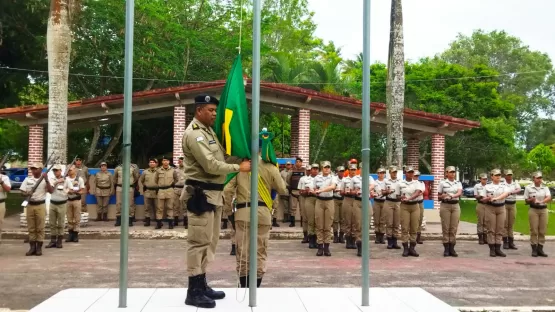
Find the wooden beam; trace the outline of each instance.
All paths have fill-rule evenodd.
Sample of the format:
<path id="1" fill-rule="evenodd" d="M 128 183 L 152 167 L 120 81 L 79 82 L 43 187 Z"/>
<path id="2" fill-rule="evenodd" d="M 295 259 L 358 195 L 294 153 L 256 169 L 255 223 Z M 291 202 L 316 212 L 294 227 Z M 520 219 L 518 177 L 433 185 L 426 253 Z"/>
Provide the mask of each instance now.
<path id="1" fill-rule="evenodd" d="M 37 116 L 32 113 L 26 113 L 25 116 L 28 119 L 32 119 L 37 120 L 38 118 Z"/>

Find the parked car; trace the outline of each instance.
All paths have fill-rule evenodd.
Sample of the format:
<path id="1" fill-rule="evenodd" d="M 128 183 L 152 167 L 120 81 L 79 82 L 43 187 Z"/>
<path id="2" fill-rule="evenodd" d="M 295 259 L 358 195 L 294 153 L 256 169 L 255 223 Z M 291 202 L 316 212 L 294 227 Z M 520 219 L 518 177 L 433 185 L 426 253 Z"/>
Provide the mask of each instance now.
<path id="1" fill-rule="evenodd" d="M 7 169 L 2 173 L 8 176 L 10 180 L 12 190 L 17 190 L 20 188 L 21 184 L 23 181 L 28 175 L 28 169 L 26 168 L 9 168 L 11 169 Z"/>
<path id="2" fill-rule="evenodd" d="M 463 195 L 466 197 L 473 198 L 474 196 L 474 187 L 468 187 L 463 189 Z"/>

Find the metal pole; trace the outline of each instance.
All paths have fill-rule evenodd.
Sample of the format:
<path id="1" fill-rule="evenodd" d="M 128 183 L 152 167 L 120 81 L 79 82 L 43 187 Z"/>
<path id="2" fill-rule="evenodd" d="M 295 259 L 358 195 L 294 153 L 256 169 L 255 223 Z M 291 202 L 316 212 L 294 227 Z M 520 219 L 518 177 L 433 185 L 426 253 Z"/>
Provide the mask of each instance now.
<path id="1" fill-rule="evenodd" d="M 362 160 L 363 164 L 362 173 L 362 198 L 366 200 L 362 201 L 362 269 L 362 306 L 369 306 L 369 259 L 370 255 L 369 250 L 369 199 L 369 184 L 370 150 L 370 10 L 370 6 L 371 0 L 364 0 L 363 9 L 363 94 L 362 117 Z"/>
<path id="2" fill-rule="evenodd" d="M 126 17 L 125 40 L 125 63 L 124 86 L 124 101 L 123 124 L 123 136 L 122 183 L 122 200 L 121 223 L 120 250 L 120 265 L 119 288 L 119 308 L 126 308 L 127 302 L 128 244 L 129 220 L 129 210 L 130 194 L 129 190 L 130 186 L 130 166 L 131 144 L 132 103 L 133 54 L 134 11 L 134 0 L 126 0 Z"/>
<path id="3" fill-rule="evenodd" d="M 250 219 L 249 270 L 249 307 L 256 307 L 257 273 L 257 245 L 258 223 L 258 164 L 259 142 L 260 94 L 260 47 L 261 25 L 261 5 L 260 0 L 253 0 L 254 9 L 253 32 L 253 54 L 252 77 L 252 102 L 251 157 L 252 161 L 251 166 L 251 195 L 250 200 L 251 204 Z"/>

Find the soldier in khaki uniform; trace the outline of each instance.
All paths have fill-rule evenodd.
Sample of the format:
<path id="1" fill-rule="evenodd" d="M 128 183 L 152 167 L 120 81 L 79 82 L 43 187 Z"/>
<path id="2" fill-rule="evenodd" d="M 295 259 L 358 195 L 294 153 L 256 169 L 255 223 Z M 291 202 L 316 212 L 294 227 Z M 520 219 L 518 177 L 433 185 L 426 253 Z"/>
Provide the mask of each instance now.
<path id="1" fill-rule="evenodd" d="M 290 228 L 295 226 L 294 222 L 295 215 L 291 213 L 290 204 L 290 194 L 284 195 L 280 195 L 278 201 L 279 205 L 279 209 L 283 214 L 283 222 L 290 222 Z M 290 181 L 289 176 L 293 166 L 291 162 L 287 160 L 285 167 L 285 169 L 280 172 L 281 177 L 285 182 L 287 187 L 289 188 L 289 183 Z M 272 221 L 272 226 L 280 227 L 276 220 L 275 216 Z"/>
<path id="2" fill-rule="evenodd" d="M 302 195 L 305 189 L 305 185 L 312 181 L 312 177 L 310 176 L 311 168 L 306 168 L 305 174 L 296 181 L 296 185 L 295 189 L 291 183 L 290 189 L 291 197 L 293 198 L 297 197 L 301 215 L 301 224 L 303 231 L 303 239 L 300 243 L 309 243 L 308 226 L 308 216 L 306 211 L 305 204 L 306 195 Z M 295 181 L 292 176 L 291 181 L 292 184 Z"/>
<path id="3" fill-rule="evenodd" d="M 177 226 L 180 218 L 183 213 L 183 218 L 184 226 L 186 229 L 188 224 L 187 219 L 187 212 L 185 203 L 180 199 L 184 186 L 185 181 L 185 177 L 183 161 L 184 159 L 183 157 L 179 157 L 177 167 L 173 169 L 177 172 L 178 180 L 176 184 L 175 182 L 174 189 L 174 225 Z"/>
<path id="4" fill-rule="evenodd" d="M 482 201 L 482 196 L 483 190 L 487 183 L 487 173 L 481 173 L 479 176 L 480 182 L 475 184 L 474 189 L 474 193 L 476 200 L 477 204 L 476 208 L 477 218 L 477 232 L 479 240 L 479 244 L 482 245 L 487 244 L 487 228 L 485 222 L 485 213 L 486 205 Z"/>
<path id="5" fill-rule="evenodd" d="M 442 226 L 444 253 L 444 257 L 450 256 L 455 257 L 459 257 L 455 250 L 457 230 L 460 219 L 460 207 L 459 202 L 462 191 L 462 184 L 458 181 L 455 180 L 456 170 L 454 166 L 448 166 L 446 169 L 447 178 L 441 181 L 438 186 L 438 198 L 441 202 L 440 207 L 440 215 Z"/>
<path id="6" fill-rule="evenodd" d="M 164 210 L 166 210 L 166 214 L 168 218 L 168 225 L 169 229 L 173 229 L 173 221 L 174 215 L 173 209 L 174 205 L 173 203 L 175 194 L 173 189 L 175 184 L 178 182 L 178 175 L 176 171 L 173 167 L 169 166 L 170 158 L 164 156 L 162 159 L 162 167 L 158 168 L 155 175 L 155 183 L 158 188 L 157 198 L 156 217 L 157 224 L 156 229 L 162 229 L 162 221 L 164 218 Z"/>
<path id="7" fill-rule="evenodd" d="M 503 242 L 503 249 L 518 249 L 514 243 L 514 238 L 513 229 L 517 212 L 516 203 L 516 196 L 521 190 L 520 184 L 513 180 L 513 173 L 511 169 L 507 169 L 505 172 L 505 184 L 508 190 L 509 194 L 505 199 L 505 205 L 506 215 L 504 227 Z"/>
<path id="8" fill-rule="evenodd" d="M 375 187 L 372 195 L 374 199 L 373 212 L 373 221 L 375 233 L 375 244 L 385 244 L 385 241 L 386 215 L 384 207 L 385 201 L 385 197 L 382 191 L 386 189 L 385 180 L 385 176 L 386 170 L 380 167 L 377 171 L 378 178 L 375 182 Z"/>
<path id="9" fill-rule="evenodd" d="M 80 199 L 81 201 L 81 211 L 83 212 L 87 212 L 86 195 L 88 193 L 90 186 L 89 182 L 90 176 L 88 169 L 89 168 L 82 163 L 82 159 L 79 155 L 75 160 L 75 164 L 76 172 L 77 176 L 82 178 L 85 184 L 85 187 L 87 191 L 87 193 L 83 194 Z"/>
<path id="10" fill-rule="evenodd" d="M 91 177 L 91 187 L 90 192 L 96 197 L 97 205 L 97 217 L 96 221 L 108 221 L 108 208 L 109 204 L 110 196 L 114 194 L 114 186 L 112 174 L 107 170 L 107 162 L 100 162 L 100 170 L 95 175 Z"/>
<path id="11" fill-rule="evenodd" d="M 305 169 L 303 166 L 303 159 L 297 156 L 295 164 L 292 168 L 288 173 L 289 173 L 286 179 L 286 183 L 290 190 L 289 206 L 290 220 L 291 222 L 290 227 L 295 227 L 295 216 L 298 208 L 300 209 L 299 197 L 300 193 L 298 190 L 298 182 L 301 177 L 305 175 Z M 303 226 L 303 222 L 309 221 L 303 218 L 303 212 L 301 209 L 300 213 L 301 217 L 301 226 Z"/>
<path id="12" fill-rule="evenodd" d="M 47 193 L 52 193 L 54 189 L 49 180 L 46 173 L 41 173 L 43 168 L 42 163 L 33 163 L 30 168 L 32 173 L 32 175 L 25 178 L 20 187 L 20 191 L 23 196 L 31 196 L 26 208 L 27 225 L 29 234 L 29 242 L 30 248 L 26 255 L 27 256 L 35 255 L 40 257 L 42 254 L 42 247 L 45 235 L 45 218 L 46 212 L 45 201 Z M 40 178 L 41 182 L 32 194 L 32 190 L 39 181 Z"/>
<path id="13" fill-rule="evenodd" d="M 501 250 L 502 235 L 503 235 L 505 220 L 505 199 L 509 194 L 508 190 L 504 183 L 501 183 L 501 171 L 498 169 L 493 169 L 491 172 L 492 183 L 486 185 L 482 191 L 482 196 L 483 200 L 486 204 L 486 224 L 488 228 L 488 239 L 487 239 L 490 250 L 490 257 L 494 257 L 498 256 L 503 257 L 507 257 Z"/>
<path id="14" fill-rule="evenodd" d="M 418 224 L 418 229 L 416 239 L 417 244 L 423 244 L 422 235 L 421 237 L 423 219 L 424 215 L 424 205 L 423 207 L 424 194 L 426 186 L 425 186 L 424 182 L 420 181 L 419 182 L 420 173 L 418 170 L 414 170 L 414 179 L 418 181 L 419 183 L 419 188 L 421 192 L 419 196 L 417 197 L 417 201 L 419 206 L 420 216 Z"/>
<path id="15" fill-rule="evenodd" d="M 236 241 L 235 237 L 236 233 L 235 229 L 234 220 L 235 215 L 233 210 L 234 206 L 235 196 L 236 196 L 235 187 L 229 183 L 224 187 L 224 197 L 223 214 L 226 214 L 231 224 L 231 235 L 230 239 L 232 244 L 231 249 L 230 255 L 236 255 Z"/>
<path id="16" fill-rule="evenodd" d="M 81 201 L 82 197 L 86 192 L 86 187 L 82 177 L 78 176 L 76 166 L 69 167 L 68 176 L 65 178 L 69 186 L 67 208 L 66 214 L 68 223 L 68 238 L 64 241 L 69 242 L 79 242 L 78 233 L 79 235 L 82 208 Z"/>
<path id="17" fill-rule="evenodd" d="M 406 180 L 400 182 L 401 202 L 401 208 L 402 220 L 401 224 L 402 234 L 401 238 L 403 247 L 403 252 L 402 256 L 406 257 L 410 256 L 417 257 L 420 255 L 415 251 L 416 243 L 416 239 L 418 228 L 418 223 L 420 219 L 420 208 L 418 203 L 418 199 L 422 192 L 419 181 L 414 179 L 414 171 L 413 167 L 409 166 L 405 168 L 406 172 Z"/>
<path id="18" fill-rule="evenodd" d="M 123 172 L 123 168 L 121 164 L 115 168 L 114 173 L 114 181 L 116 184 L 116 222 L 114 226 L 121 226 L 121 214 L 122 196 Z M 140 177 L 139 169 L 136 166 L 132 165 L 130 167 L 130 186 L 128 191 L 129 193 L 130 208 L 129 211 L 129 226 L 133 226 L 133 222 L 135 214 L 136 207 L 134 194 L 136 185 Z"/>
<path id="19" fill-rule="evenodd" d="M 315 176 L 314 183 L 315 188 L 313 192 L 316 196 L 315 213 L 315 219 L 318 250 L 315 256 L 331 256 L 329 246 L 332 239 L 331 228 L 333 223 L 334 211 L 333 193 L 336 188 L 335 180 L 331 174 L 331 165 L 329 161 L 322 161 L 322 175 Z"/>
<path id="20" fill-rule="evenodd" d="M 389 170 L 390 176 L 385 182 L 385 188 L 382 192 L 386 199 L 384 207 L 386 215 L 386 232 L 388 244 L 386 249 L 400 249 L 397 243 L 399 237 L 400 215 L 400 204 L 401 198 L 400 189 L 400 185 L 401 180 L 397 178 L 397 166 L 391 166 Z"/>
<path id="21" fill-rule="evenodd" d="M 337 173 L 334 177 L 334 181 L 336 185 L 336 189 L 334 191 L 334 209 L 333 232 L 333 243 L 344 243 L 344 230 L 341 226 L 342 222 L 343 222 L 342 217 L 343 217 L 342 212 L 342 203 L 344 198 L 341 192 L 342 182 L 344 175 L 345 168 L 342 165 L 336 168 Z"/>
<path id="22" fill-rule="evenodd" d="M 524 196 L 526 203 L 530 205 L 528 212 L 530 228 L 530 240 L 532 251 L 532 257 L 547 257 L 548 255 L 544 252 L 543 247 L 545 243 L 545 237 L 547 228 L 548 220 L 547 204 L 551 201 L 551 195 L 548 187 L 542 185 L 542 172 L 539 171 L 534 173 L 533 178 L 533 184 L 526 186 Z"/>
<path id="23" fill-rule="evenodd" d="M 2 226 L 5 215 L 6 210 L 5 203 L 7 196 L 11 189 L 11 185 L 9 177 L 5 175 L 1 174 L 0 175 L 0 245 L 2 241 Z"/>
<path id="24" fill-rule="evenodd" d="M 223 189 L 227 174 L 235 172 L 250 172 L 250 161 L 244 161 L 239 165 L 236 158 L 229 157 L 225 159 L 224 150 L 211 126 L 213 125 L 216 117 L 217 106 L 219 102 L 216 98 L 208 95 L 200 95 L 195 98 L 195 117 L 186 129 L 182 140 L 183 152 L 185 159 L 185 188 L 182 194 L 181 199 L 187 202 L 189 225 L 188 233 L 187 268 L 189 278 L 187 294 L 185 304 L 205 308 L 213 308 L 216 304 L 214 299 L 222 299 L 226 296 L 224 292 L 214 290 L 208 286 L 206 278 L 206 270 L 208 263 L 214 260 L 216 247 L 219 239 L 220 224 L 223 202 Z M 232 164 L 225 161 L 236 162 Z"/>
<path id="25" fill-rule="evenodd" d="M 50 201 L 49 214 L 50 229 L 51 239 L 49 244 L 44 247 L 47 248 L 51 248 L 55 247 L 59 248 L 63 248 L 62 242 L 64 233 L 68 196 L 68 190 L 73 187 L 63 176 L 61 165 L 58 164 L 53 166 L 52 170 L 54 174 L 54 177 L 50 179 L 50 183 L 53 187 L 54 191 L 51 195 Z"/>
<path id="26" fill-rule="evenodd" d="M 363 179 L 361 175 L 357 175 L 352 178 L 351 183 L 351 194 L 355 196 L 352 206 L 351 212 L 352 232 L 352 236 L 356 242 L 357 256 L 362 257 L 362 202 L 364 199 L 362 197 L 362 185 Z M 374 179 L 370 175 L 369 180 L 369 191 L 370 195 L 373 192 L 375 185 Z M 369 219 L 372 215 L 372 205 L 369 201 Z M 362 167 L 362 162 L 360 164 Z M 370 201 L 370 198 L 367 199 Z"/>
<path id="27" fill-rule="evenodd" d="M 353 208 L 355 196 L 352 192 L 353 191 L 352 180 L 356 176 L 357 168 L 357 164 L 351 163 L 349 166 L 349 171 L 348 175 L 342 179 L 341 188 L 341 193 L 344 197 L 342 205 L 342 218 L 343 222 L 340 227 L 343 229 L 345 237 L 345 244 L 346 249 L 356 249 L 354 231 Z"/>
<path id="28" fill-rule="evenodd" d="M 145 217 L 144 222 L 144 226 L 146 227 L 150 226 L 151 222 L 151 217 L 156 215 L 157 199 L 157 194 L 158 186 L 155 180 L 155 176 L 158 169 L 158 160 L 155 158 L 149 158 L 149 168 L 143 171 L 140 177 L 140 182 L 143 186 L 144 208 Z"/>
<path id="29" fill-rule="evenodd" d="M 308 228 L 309 248 L 312 249 L 317 249 L 317 237 L 316 232 L 315 217 L 316 195 L 314 194 L 315 188 L 314 181 L 319 172 L 319 164 L 311 164 L 311 172 L 308 180 L 306 180 L 303 186 L 305 188 L 300 192 L 305 198 L 304 200 L 307 219 Z"/>

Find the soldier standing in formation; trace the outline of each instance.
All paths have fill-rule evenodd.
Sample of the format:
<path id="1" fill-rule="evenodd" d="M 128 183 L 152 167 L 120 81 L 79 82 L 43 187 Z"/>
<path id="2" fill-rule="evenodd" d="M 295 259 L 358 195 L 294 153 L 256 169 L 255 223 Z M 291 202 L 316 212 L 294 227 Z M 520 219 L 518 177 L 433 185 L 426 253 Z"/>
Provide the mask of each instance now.
<path id="1" fill-rule="evenodd" d="M 139 170 L 136 166 L 132 165 L 130 167 L 130 179 L 129 181 L 130 185 L 128 190 L 129 194 L 129 226 L 133 226 L 133 222 L 135 214 L 136 207 L 135 202 L 135 196 L 134 196 L 136 184 L 137 184 L 140 176 Z M 114 181 L 116 184 L 116 221 L 115 226 L 121 226 L 121 214 L 122 196 L 123 172 L 123 168 L 121 164 L 115 168 L 114 173 Z"/>
<path id="2" fill-rule="evenodd" d="M 46 212 L 45 201 L 47 193 L 52 193 L 54 189 L 49 180 L 46 173 L 41 173 L 43 168 L 42 163 L 33 163 L 30 167 L 32 174 L 24 179 L 20 187 L 20 191 L 23 196 L 31 196 L 26 207 L 26 212 L 27 224 L 29 235 L 29 242 L 30 248 L 26 255 L 27 256 L 35 255 L 40 256 L 42 255 L 42 247 L 45 235 L 45 218 Z M 39 181 L 41 177 L 43 177 L 34 192 L 31 191 Z"/>
<path id="3" fill-rule="evenodd" d="M 180 198 L 182 190 L 183 191 L 185 180 L 185 175 L 183 162 L 184 158 L 179 156 L 177 168 L 174 168 L 178 176 L 178 180 L 174 187 L 174 225 L 177 226 L 179 222 L 181 215 L 183 215 L 183 224 L 186 230 L 188 226 L 187 217 L 187 211 L 185 203 Z"/>
<path id="4" fill-rule="evenodd" d="M 283 214 L 283 222 L 290 222 L 290 227 L 295 227 L 295 214 L 291 212 L 290 197 L 291 197 L 289 193 L 285 195 L 279 195 L 279 201 L 278 199 L 279 207 Z M 289 188 L 289 180 L 290 182 L 289 176 L 292 169 L 292 164 L 290 161 L 286 161 L 285 169 L 280 172 L 280 174 L 285 183 L 287 188 Z M 279 227 L 275 216 L 272 221 L 272 226 Z"/>
<path id="5" fill-rule="evenodd" d="M 86 187 L 82 177 L 78 176 L 76 166 L 69 167 L 68 175 L 66 178 L 67 182 L 70 187 L 68 193 L 67 213 L 68 229 L 68 238 L 64 241 L 69 242 L 79 242 L 78 236 L 80 228 L 82 205 L 82 198 L 86 192 Z"/>
<path id="6" fill-rule="evenodd" d="M 306 175 L 306 171 L 309 170 L 303 167 L 303 159 L 297 156 L 295 164 L 291 170 L 289 170 L 288 175 L 286 179 L 286 185 L 288 186 L 290 194 L 289 203 L 289 207 L 290 213 L 293 217 L 291 221 L 290 227 L 295 225 L 295 216 L 298 208 L 300 209 L 301 223 L 301 227 L 303 227 L 303 234 L 305 237 L 302 242 L 308 242 L 307 235 L 308 226 L 307 219 L 308 215 L 306 213 L 304 203 L 304 197 L 300 196 L 299 182 L 302 177 Z"/>
<path id="7" fill-rule="evenodd" d="M 9 177 L 5 175 L 1 174 L 0 175 L 0 245 L 2 241 L 2 226 L 6 211 L 5 202 L 7 198 L 7 194 L 9 193 L 11 189 L 11 185 Z"/>
<path id="8" fill-rule="evenodd" d="M 421 234 L 422 230 L 422 226 L 424 213 L 424 209 L 423 205 L 425 186 L 424 182 L 420 181 L 419 182 L 420 173 L 417 169 L 414 172 L 414 179 L 418 181 L 421 192 L 417 199 L 417 200 L 419 207 L 420 215 L 418 224 L 418 228 L 416 240 L 417 244 L 423 244 L 422 236 Z"/>
<path id="9" fill-rule="evenodd" d="M 400 215 L 400 200 L 401 196 L 400 191 L 400 181 L 397 177 L 397 166 L 391 166 L 389 170 L 390 178 L 385 181 L 385 190 L 381 191 L 386 198 L 385 206 L 386 218 L 386 232 L 388 244 L 386 249 L 401 249 L 397 242 L 399 237 Z"/>
<path id="10" fill-rule="evenodd" d="M 334 238 L 332 243 L 344 243 L 344 234 L 342 212 L 342 203 L 344 198 L 342 194 L 341 195 L 342 182 L 344 175 L 345 168 L 342 166 L 336 168 L 337 172 L 338 173 L 334 176 L 335 180 L 336 188 L 334 191 L 334 208 L 333 231 Z"/>
<path id="11" fill-rule="evenodd" d="M 318 175 L 319 171 L 319 164 L 312 164 L 311 167 L 310 179 L 305 180 L 305 184 L 303 186 L 302 195 L 305 196 L 305 206 L 306 214 L 308 221 L 308 226 L 309 248 L 312 249 L 317 249 L 317 240 L 315 218 L 316 194 L 314 193 L 315 189 L 315 179 Z"/>
<path id="12" fill-rule="evenodd" d="M 476 205 L 477 223 L 477 232 L 479 240 L 479 244 L 482 245 L 487 244 L 487 228 L 485 222 L 486 210 L 486 206 L 484 202 L 482 202 L 483 198 L 482 196 L 484 188 L 487 183 L 487 173 L 481 173 L 479 176 L 481 182 L 474 184 L 474 194 L 476 199 L 477 207 Z"/>
<path id="13" fill-rule="evenodd" d="M 315 219 L 318 247 L 317 256 L 332 256 L 329 247 L 332 240 L 331 230 L 334 216 L 334 208 L 333 195 L 336 185 L 331 174 L 331 163 L 328 161 L 323 161 L 322 164 L 323 169 L 322 174 L 315 177 L 314 182 L 315 187 L 314 192 L 316 196 L 315 213 Z"/>
<path id="14" fill-rule="evenodd" d="M 296 179 L 294 175 L 291 178 L 290 192 L 291 194 L 291 203 L 293 200 L 297 200 L 300 208 L 301 220 L 301 226 L 303 230 L 303 239 L 300 243 L 309 243 L 308 226 L 308 217 L 306 209 L 306 204 L 305 202 L 306 196 L 300 194 L 303 194 L 305 189 L 305 185 L 310 182 L 312 178 L 310 175 L 310 168 L 305 168 L 301 167 L 300 169 L 305 170 L 305 172 L 302 176 L 299 174 L 300 179 Z M 299 168 L 294 167 L 298 170 Z"/>
<path id="15" fill-rule="evenodd" d="M 110 196 L 114 194 L 114 186 L 112 174 L 107 170 L 107 162 L 100 162 L 100 170 L 93 177 L 91 182 L 93 191 L 97 201 L 97 217 L 96 221 L 108 221 L 108 208 L 109 204 Z"/>
<path id="16" fill-rule="evenodd" d="M 491 172 L 492 183 L 486 185 L 482 191 L 482 196 L 483 200 L 486 204 L 486 224 L 488 228 L 488 237 L 487 239 L 490 250 L 490 256 L 494 257 L 498 256 L 503 257 L 507 257 L 501 250 L 501 244 L 503 235 L 505 220 L 505 199 L 509 194 L 508 189 L 506 188 L 504 183 L 501 183 L 501 171 L 498 169 L 493 169 Z"/>
<path id="17" fill-rule="evenodd" d="M 343 178 L 342 183 L 341 193 L 344 197 L 342 205 L 343 221 L 342 228 L 345 234 L 345 244 L 346 249 L 356 249 L 354 231 L 353 209 L 353 205 L 355 197 L 352 182 L 356 175 L 357 170 L 357 166 L 354 162 L 349 165 L 349 171 L 348 176 Z"/>
<path id="18" fill-rule="evenodd" d="M 173 213 L 174 189 L 173 191 L 174 186 L 178 181 L 178 175 L 173 167 L 169 166 L 170 158 L 163 156 L 162 159 L 162 167 L 158 168 L 155 175 L 155 183 L 158 187 L 157 198 L 156 217 L 157 225 L 155 229 L 161 229 L 163 225 L 162 224 L 164 217 L 164 212 L 166 209 L 166 214 L 168 218 L 168 225 L 169 229 L 173 229 L 173 220 L 174 216 Z"/>
<path id="19" fill-rule="evenodd" d="M 520 184 L 513 180 L 513 173 L 511 169 L 507 169 L 505 172 L 505 184 L 509 193 L 509 194 L 505 199 L 505 208 L 506 214 L 504 227 L 503 242 L 503 249 L 518 249 L 514 243 L 514 236 L 513 229 L 517 212 L 516 203 L 516 196 L 521 190 Z"/>
<path id="20" fill-rule="evenodd" d="M 82 163 L 82 159 L 79 155 L 75 159 L 75 168 L 77 176 L 83 179 L 85 186 L 87 192 L 80 197 L 81 203 L 81 212 L 87 212 L 86 195 L 88 192 L 90 187 L 89 182 L 90 175 L 88 169 L 89 168 Z"/>
<path id="21" fill-rule="evenodd" d="M 208 263 L 214 260 L 216 248 L 219 239 L 220 225 L 223 202 L 223 189 L 227 174 L 235 172 L 250 172 L 250 161 L 245 161 L 240 164 L 225 163 L 224 150 L 212 128 L 216 118 L 217 106 L 219 102 L 216 98 L 208 95 L 200 95 L 195 97 L 195 117 L 186 129 L 182 141 L 183 153 L 185 157 L 185 188 L 180 199 L 187 201 L 189 223 L 187 259 L 187 269 L 189 278 L 187 296 L 184 304 L 205 308 L 214 308 L 216 304 L 214 299 L 224 299 L 225 293 L 221 291 L 215 291 L 207 285 L 206 270 Z M 227 160 L 233 160 L 230 156 Z"/>
<path id="22" fill-rule="evenodd" d="M 352 207 L 351 219 L 352 225 L 352 233 L 351 235 L 356 243 L 357 256 L 362 256 L 362 201 L 367 199 L 362 198 L 362 184 L 363 178 L 361 175 L 357 175 L 352 178 L 351 185 L 352 194 L 355 196 Z M 369 192 L 370 194 L 374 191 L 375 183 L 373 178 L 369 175 Z M 369 201 L 369 219 L 372 215 L 372 205 Z M 370 201 L 370 197 L 366 200 Z M 362 167 L 362 162 L 360 164 Z"/>
<path id="23" fill-rule="evenodd" d="M 532 257 L 547 257 L 543 249 L 545 242 L 545 237 L 547 228 L 548 220 L 547 203 L 551 202 L 551 195 L 547 186 L 542 185 L 542 172 L 539 171 L 533 174 L 533 183 L 527 186 L 526 185 L 524 196 L 526 203 L 530 205 L 528 212 L 530 228 L 530 240 L 532 251 Z"/>
<path id="24" fill-rule="evenodd" d="M 460 209 L 459 200 L 462 193 L 462 184 L 458 181 L 455 180 L 456 170 L 454 166 L 448 166 L 446 169 L 447 178 L 441 181 L 438 186 L 438 197 L 441 201 L 440 208 L 440 215 L 442 226 L 444 253 L 444 257 L 450 256 L 455 257 L 459 257 L 455 250 L 457 230 L 460 219 Z"/>
<path id="25" fill-rule="evenodd" d="M 62 242 L 64 233 L 66 212 L 67 210 L 68 193 L 72 185 L 68 183 L 68 180 L 64 179 L 61 165 L 58 164 L 53 166 L 52 170 L 54 174 L 54 177 L 50 179 L 50 184 L 53 186 L 54 190 L 51 195 L 49 211 L 50 232 L 51 236 L 50 243 L 44 247 L 46 248 L 54 248 L 52 247 L 62 248 Z"/>
<path id="26" fill-rule="evenodd" d="M 384 235 L 385 237 L 386 219 L 386 215 L 384 207 L 385 201 L 385 197 L 382 192 L 386 189 L 385 176 L 386 170 L 380 167 L 377 171 L 378 178 L 375 182 L 375 187 L 372 195 L 374 199 L 373 212 L 373 220 L 375 232 L 375 244 L 385 244 Z"/>
<path id="27" fill-rule="evenodd" d="M 143 170 L 143 172 L 140 177 L 140 181 L 143 186 L 144 208 L 144 212 L 145 216 L 144 225 L 146 227 L 150 226 L 151 222 L 151 218 L 153 215 L 156 216 L 157 208 L 157 196 L 158 186 L 155 180 L 155 176 L 158 169 L 158 160 L 155 158 L 149 158 L 149 167 L 147 170 Z"/>
<path id="28" fill-rule="evenodd" d="M 400 182 L 399 186 L 401 195 L 401 221 L 403 253 L 402 256 L 406 257 L 410 256 L 417 257 L 420 255 L 415 251 L 416 244 L 416 237 L 418 229 L 418 222 L 420 219 L 420 208 L 418 202 L 419 197 L 422 193 L 420 182 L 414 179 L 414 171 L 413 167 L 409 166 L 406 169 L 406 179 Z"/>

